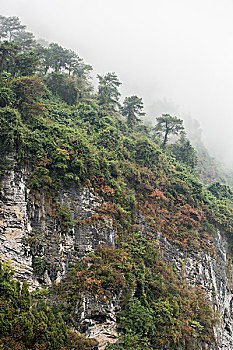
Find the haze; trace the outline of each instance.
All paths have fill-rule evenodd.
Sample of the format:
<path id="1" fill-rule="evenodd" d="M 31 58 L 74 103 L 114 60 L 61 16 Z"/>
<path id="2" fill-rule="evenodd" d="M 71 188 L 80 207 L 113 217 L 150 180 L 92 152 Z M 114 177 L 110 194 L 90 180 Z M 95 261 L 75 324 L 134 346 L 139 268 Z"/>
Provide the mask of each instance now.
<path id="1" fill-rule="evenodd" d="M 229 0 L 123 0 L 39 0 L 0 0 L 0 14 L 7 16 L 18 16 L 23 23 L 27 25 L 27 29 L 35 34 L 37 38 L 43 38 L 51 42 L 57 42 L 63 46 L 75 50 L 88 63 L 94 67 L 96 73 L 116 72 L 123 84 L 121 89 L 122 95 L 130 95 L 135 94 L 142 97 L 152 119 L 162 113 L 171 113 L 181 118 L 188 113 L 200 122 L 203 132 L 204 140 L 208 147 L 219 157 L 233 164 L 233 139 L 232 135 L 233 123 L 233 2 Z"/>

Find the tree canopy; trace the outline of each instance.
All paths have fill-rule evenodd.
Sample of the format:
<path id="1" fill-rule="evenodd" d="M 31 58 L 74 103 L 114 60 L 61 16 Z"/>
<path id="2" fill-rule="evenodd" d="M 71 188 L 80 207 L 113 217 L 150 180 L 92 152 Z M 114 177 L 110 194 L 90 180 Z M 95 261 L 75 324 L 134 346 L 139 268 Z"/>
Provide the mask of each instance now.
<path id="1" fill-rule="evenodd" d="M 168 151 L 179 161 L 186 165 L 187 166 L 191 169 L 194 169 L 197 164 L 197 153 L 193 146 L 191 144 L 190 140 L 188 140 L 184 132 L 181 132 L 179 139 L 174 143 L 171 144 L 167 146 Z"/>
<path id="2" fill-rule="evenodd" d="M 143 113 L 142 111 L 143 109 L 143 105 L 142 98 L 140 98 L 134 95 L 135 96 L 126 97 L 121 108 L 122 115 L 126 117 L 128 125 L 130 128 L 134 128 L 141 120 L 140 117 L 145 115 L 144 111 Z"/>
<path id="3" fill-rule="evenodd" d="M 157 118 L 156 117 L 157 123 L 154 129 L 155 133 L 162 139 L 162 146 L 163 148 L 167 145 L 169 135 L 177 135 L 182 131 L 184 130 L 183 124 L 183 120 L 180 119 L 176 117 L 172 117 L 171 115 L 167 114 L 162 114 L 162 116 Z"/>
<path id="4" fill-rule="evenodd" d="M 21 24 L 20 20 L 18 17 L 14 16 L 10 17 L 0 16 L 0 38 L 4 38 L 10 41 L 14 40 L 15 36 L 19 34 L 19 32 L 24 31 L 24 30 L 26 27 L 25 25 Z"/>
<path id="5" fill-rule="evenodd" d="M 119 106 L 119 103 L 120 93 L 118 89 L 121 84 L 116 74 L 114 73 L 107 73 L 106 75 L 102 75 L 102 76 L 98 74 L 97 77 L 99 79 L 98 94 L 98 98 L 99 104 L 107 107 L 108 106 L 113 109 L 114 109 Z"/>

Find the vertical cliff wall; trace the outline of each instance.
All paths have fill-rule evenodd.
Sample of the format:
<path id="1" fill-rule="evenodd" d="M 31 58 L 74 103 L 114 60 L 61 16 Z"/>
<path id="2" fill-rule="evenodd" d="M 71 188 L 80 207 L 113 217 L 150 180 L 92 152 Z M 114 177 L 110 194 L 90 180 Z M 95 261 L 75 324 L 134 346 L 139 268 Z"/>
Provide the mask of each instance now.
<path id="1" fill-rule="evenodd" d="M 17 167 L 13 156 L 8 158 L 12 165 L 12 169 L 5 172 L 1 179 L 0 208 L 0 249 L 1 259 L 9 261 L 13 263 L 19 279 L 25 278 L 35 287 L 39 285 L 33 277 L 32 262 L 32 256 L 30 252 L 30 248 L 27 242 L 28 233 L 31 231 L 30 221 L 28 215 L 28 194 L 29 192 L 26 186 L 26 181 L 25 170 Z"/>
<path id="2" fill-rule="evenodd" d="M 70 263 L 79 261 L 88 251 L 92 251 L 98 244 L 114 245 L 115 233 L 112 227 L 112 223 L 109 219 L 103 220 L 98 220 L 98 209 L 104 201 L 88 188 L 73 188 L 68 191 L 61 190 L 56 193 L 32 192 L 27 188 L 27 182 L 28 170 L 19 167 L 11 156 L 12 168 L 4 173 L 1 180 L 0 214 L 1 226 L 0 231 L 1 251 L 1 259 L 10 261 L 13 263 L 19 279 L 26 278 L 33 289 L 43 283 L 49 284 L 59 280 L 66 272 Z"/>
<path id="3" fill-rule="evenodd" d="M 216 329 L 217 349 L 233 349 L 233 325 L 232 321 L 233 313 L 232 305 L 233 301 L 232 274 L 231 258 L 228 251 L 229 248 L 227 240 L 223 233 L 216 230 L 216 234 L 214 235 L 215 257 L 201 252 L 187 251 L 181 251 L 175 246 L 163 239 L 159 239 L 165 259 L 173 264 L 177 269 L 186 279 L 190 283 L 203 287 L 209 298 L 215 310 L 218 313 L 220 322 Z"/>
<path id="4" fill-rule="evenodd" d="M 28 170 L 19 167 L 11 156 L 12 168 L 4 173 L 1 180 L 0 215 L 0 249 L 1 259 L 11 261 L 14 266 L 20 280 L 27 279 L 31 288 L 35 289 L 43 283 L 48 285 L 55 281 L 59 281 L 66 273 L 70 263 L 78 262 L 88 251 L 92 251 L 98 244 L 114 245 L 115 235 L 112 223 L 109 219 L 99 218 L 99 209 L 104 202 L 102 198 L 88 188 L 72 188 L 68 190 L 62 189 L 55 194 L 41 192 L 33 193 L 27 186 Z M 211 303 L 219 314 L 220 322 L 216 329 L 217 349 L 233 349 L 233 343 L 232 333 L 233 329 L 232 318 L 233 314 L 232 265 L 228 241 L 223 232 L 216 231 L 212 241 L 215 247 L 215 255 L 212 256 L 200 251 L 184 250 L 179 249 L 179 246 L 167 241 L 165 236 L 151 231 L 156 238 L 165 260 L 173 264 L 180 273 L 190 283 L 202 286 L 208 294 Z M 119 309 L 119 295 L 114 297 L 112 301 L 101 302 L 96 298 L 87 295 L 84 299 L 83 311 L 80 320 L 81 328 L 90 336 L 97 338 L 100 344 L 100 349 L 104 348 L 107 341 L 114 342 L 117 338 L 116 314 Z M 151 230 L 141 218 L 139 224 L 143 233 Z M 69 222 L 64 212 L 69 214 Z"/>

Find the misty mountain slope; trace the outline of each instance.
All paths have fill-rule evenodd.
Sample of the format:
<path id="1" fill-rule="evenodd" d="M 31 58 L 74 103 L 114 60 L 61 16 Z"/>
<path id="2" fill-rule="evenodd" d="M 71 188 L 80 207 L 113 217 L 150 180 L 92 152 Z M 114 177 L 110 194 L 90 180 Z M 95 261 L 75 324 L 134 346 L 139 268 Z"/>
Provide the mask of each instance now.
<path id="1" fill-rule="evenodd" d="M 185 116 L 185 125 L 187 129 L 187 134 L 191 141 L 197 152 L 198 160 L 196 170 L 200 179 L 204 184 L 208 184 L 212 182 L 217 181 L 221 183 L 224 183 L 232 187 L 233 186 L 232 177 L 232 170 L 222 160 L 222 162 L 215 157 L 211 156 L 202 139 L 202 131 L 198 122 L 194 119 L 189 116 Z"/>
<path id="2" fill-rule="evenodd" d="M 162 141 L 155 138 L 152 130 L 140 122 L 144 105 L 139 97 L 131 96 L 120 106 L 119 80 L 114 72 L 99 77 L 98 93 L 94 93 L 89 80 L 90 66 L 85 64 L 76 54 L 53 43 L 47 48 L 37 44 L 32 37 L 28 43 L 18 36 L 18 41 L 2 41 L 0 49 L 2 64 L 0 95 L 0 147 L 1 205 L 0 218 L 1 260 L 10 260 L 19 281 L 27 280 L 33 293 L 28 292 L 27 282 L 20 284 L 13 279 L 13 268 L 3 262 L 0 271 L 0 346 L 5 349 L 133 349 L 226 349 L 231 346 L 232 318 L 230 308 L 232 304 L 231 281 L 231 259 L 233 208 L 229 188 L 222 185 L 207 187 L 198 180 L 190 167 L 186 167 L 187 160 L 178 161 L 161 147 Z M 10 38 L 9 23 L 3 18 L 5 26 L 1 36 Z"/>
<path id="3" fill-rule="evenodd" d="M 153 116 L 157 116 L 168 111 L 172 111 L 172 115 L 177 115 L 181 117 L 184 121 L 185 130 L 190 141 L 196 152 L 196 158 L 195 171 L 197 175 L 201 182 L 205 184 L 209 184 L 215 181 L 226 184 L 232 187 L 233 186 L 232 175 L 233 177 L 231 166 L 223 159 L 209 151 L 206 146 L 203 140 L 202 133 L 203 131 L 198 121 L 192 117 L 188 114 L 180 112 L 179 107 L 168 101 L 165 99 L 161 101 L 160 100 L 148 107 L 148 113 L 145 118 L 145 123 L 149 125 L 154 125 L 154 118 L 150 118 Z M 171 147 L 176 140 L 171 140 Z"/>

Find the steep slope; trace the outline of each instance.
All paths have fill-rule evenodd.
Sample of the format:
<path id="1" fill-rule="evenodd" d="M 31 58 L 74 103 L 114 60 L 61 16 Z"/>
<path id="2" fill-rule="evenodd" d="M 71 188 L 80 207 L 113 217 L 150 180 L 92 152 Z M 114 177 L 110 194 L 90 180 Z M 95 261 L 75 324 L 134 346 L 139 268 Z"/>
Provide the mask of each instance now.
<path id="1" fill-rule="evenodd" d="M 0 100 L 0 151 L 1 157 L 0 170 L 1 182 L 0 213 L 1 227 L 0 236 L 2 261 L 10 261 L 16 272 L 16 276 L 19 281 L 27 280 L 31 290 L 32 305 L 24 282 L 22 287 L 13 281 L 8 266 L 1 268 L 0 291 L 1 306 L 7 302 L 10 308 L 0 310 L 2 335 L 0 346 L 7 349 L 65 349 L 95 349 L 97 340 L 99 349 L 232 349 L 232 237 L 233 207 L 229 187 L 219 185 L 206 188 L 186 167 L 167 154 L 154 140 L 150 129 L 140 124 L 135 111 L 131 109 L 122 116 L 118 104 L 118 80 L 113 72 L 100 79 L 100 87 L 97 95 L 92 93 L 86 77 L 75 73 L 71 76 L 51 63 L 52 73 L 43 72 L 41 67 L 45 67 L 45 55 L 36 75 L 22 74 L 22 67 L 15 62 L 11 67 L 4 66 L 5 72 L 1 77 Z M 67 51 L 53 44 L 46 52 L 64 55 Z M 20 301 L 24 294 L 27 301 L 26 309 Z M 94 340 L 90 342 L 79 334 L 84 334 Z M 56 341 L 56 331 L 60 335 Z M 15 327 L 21 331 L 14 332 Z"/>
<path id="2" fill-rule="evenodd" d="M 114 127 L 119 136 L 112 141 L 109 137 L 103 148 L 96 143 L 103 143 L 102 132 L 118 123 L 119 117 L 108 117 L 108 124 L 98 125 L 101 115 L 96 111 L 97 126 L 90 127 L 95 136 L 88 136 L 86 120 L 81 134 L 78 129 L 82 123 L 83 104 L 78 107 L 72 121 L 68 121 L 67 114 L 72 112 L 56 103 L 58 117 L 63 112 L 64 117 L 54 121 L 53 113 L 48 121 L 48 115 L 23 123 L 18 114 L 17 132 L 6 132 L 2 141 L 2 146 L 12 144 L 5 136 L 13 134 L 16 141 L 21 137 L 24 141 L 16 148 L 12 147 L 12 153 L 6 152 L 2 181 L 1 202 L 2 221 L 1 248 L 2 258 L 13 262 L 19 279 L 27 279 L 33 289 L 43 283 L 59 282 L 69 269 L 69 263 L 78 264 L 87 251 L 93 251 L 99 244 L 114 245 L 117 235 L 116 261 L 109 265 L 108 259 L 114 254 L 110 247 L 104 252 L 109 258 L 98 267 L 96 260 L 92 263 L 93 271 L 84 263 L 80 281 L 75 281 L 71 274 L 70 280 L 65 279 L 60 286 L 74 283 L 75 295 L 66 296 L 62 305 L 71 299 L 70 314 L 80 308 L 67 322 L 104 344 L 109 340 L 116 341 L 118 335 L 115 317 L 122 307 L 130 321 L 131 307 L 137 307 L 143 321 L 145 309 L 152 301 L 165 312 L 158 331 L 153 330 L 153 318 L 147 320 L 148 338 L 136 328 L 134 332 L 127 330 L 129 326 L 121 321 L 126 333 L 123 339 L 125 348 L 137 339 L 143 348 L 149 339 L 156 345 L 159 335 L 161 344 L 191 344 L 196 337 L 197 348 L 200 341 L 209 342 L 211 333 L 209 328 L 214 319 L 206 303 L 203 314 L 198 316 L 193 308 L 195 304 L 203 303 L 207 295 L 200 297 L 201 290 L 184 286 L 184 278 L 193 283 L 204 286 L 213 305 L 219 310 L 222 323 L 217 328 L 218 349 L 231 347 L 231 316 L 229 312 L 231 297 L 229 280 L 230 270 L 230 255 L 225 231 L 229 232 L 232 214 L 230 203 L 216 199 L 196 179 L 163 153 L 158 146 L 141 133 L 135 131 L 129 135 Z M 178 287 L 163 286 L 172 269 L 162 262 L 161 258 L 153 258 L 153 254 L 162 254 L 165 260 L 177 268 L 178 278 L 170 276 L 171 284 Z M 143 255 L 134 262 L 132 240 L 137 232 L 142 232 L 148 243 L 138 240 L 137 248 Z M 76 152 L 73 147 L 78 145 L 77 157 L 90 167 L 86 170 L 72 171 Z M 52 149 L 37 140 L 39 136 L 46 145 L 48 136 L 55 126 L 58 134 Z M 155 272 L 147 272 L 144 293 L 138 284 L 145 270 L 150 269 L 155 259 L 159 265 L 152 268 Z M 2 109 L 2 122 L 7 112 L 8 120 L 4 125 L 14 129 L 14 123 L 9 124 L 9 115 L 15 115 L 15 111 L 6 107 Z M 159 284 L 153 295 L 148 296 L 152 286 L 149 281 L 154 273 Z M 64 123 L 73 123 L 70 138 L 64 133 Z M 192 300 L 189 316 L 180 300 Z M 149 265 L 145 262 L 149 241 L 154 246 L 149 260 Z M 64 299 L 57 291 L 51 291 L 51 300 Z M 136 274 L 126 265 L 140 262 L 139 267 L 135 266 Z M 173 325 L 172 332 L 164 333 L 163 324 L 169 329 L 171 321 Z M 151 315 L 156 319 L 154 306 L 150 305 Z M 107 147 L 115 141 L 114 153 Z M 89 159 L 94 149 L 96 153 L 91 163 Z M 174 299 L 172 288 L 176 288 L 177 300 Z M 25 151 L 29 143 L 34 152 Z M 22 154 L 31 159 L 25 163 Z M 203 315 L 210 323 L 205 325 Z M 180 287 L 187 291 L 183 296 Z M 71 179 L 67 184 L 67 173 Z M 181 310 L 176 317 L 177 307 Z M 63 126 L 59 134 L 59 124 Z M 88 142 L 94 142 L 88 148 Z M 55 152 L 53 157 L 48 152 Z M 205 335 L 208 328 L 209 336 Z"/>

